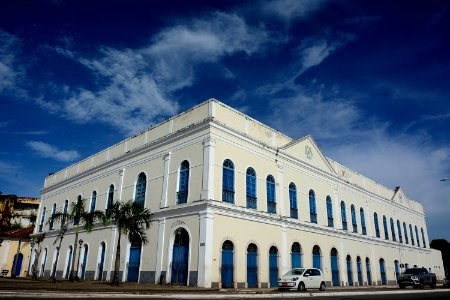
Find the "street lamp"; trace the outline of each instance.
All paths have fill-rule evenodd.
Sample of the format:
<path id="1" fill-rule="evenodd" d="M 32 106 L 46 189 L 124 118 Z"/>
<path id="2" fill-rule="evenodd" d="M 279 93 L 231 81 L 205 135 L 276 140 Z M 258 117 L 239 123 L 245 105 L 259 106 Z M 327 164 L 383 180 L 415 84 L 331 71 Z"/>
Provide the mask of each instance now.
<path id="1" fill-rule="evenodd" d="M 76 274 L 74 278 L 74 280 L 79 281 L 78 270 L 79 272 L 79 267 L 81 252 L 81 248 L 83 244 L 84 241 L 81 238 L 79 241 L 79 247 L 78 258 Z"/>

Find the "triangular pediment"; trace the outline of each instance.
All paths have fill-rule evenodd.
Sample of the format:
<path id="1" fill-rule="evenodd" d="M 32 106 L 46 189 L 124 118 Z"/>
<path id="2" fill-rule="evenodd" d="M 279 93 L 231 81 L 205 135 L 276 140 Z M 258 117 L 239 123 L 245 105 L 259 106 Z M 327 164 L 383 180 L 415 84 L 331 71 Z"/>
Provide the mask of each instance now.
<path id="1" fill-rule="evenodd" d="M 396 187 L 394 191 L 394 194 L 391 200 L 393 200 L 392 201 L 404 206 L 411 207 L 411 205 L 409 202 L 408 198 L 404 192 L 401 187 Z"/>
<path id="2" fill-rule="evenodd" d="M 325 157 L 315 141 L 312 137 L 309 135 L 294 141 L 280 148 L 280 150 L 289 155 L 297 159 L 301 160 L 318 168 L 327 172 L 335 174 L 335 171 L 326 157 Z"/>

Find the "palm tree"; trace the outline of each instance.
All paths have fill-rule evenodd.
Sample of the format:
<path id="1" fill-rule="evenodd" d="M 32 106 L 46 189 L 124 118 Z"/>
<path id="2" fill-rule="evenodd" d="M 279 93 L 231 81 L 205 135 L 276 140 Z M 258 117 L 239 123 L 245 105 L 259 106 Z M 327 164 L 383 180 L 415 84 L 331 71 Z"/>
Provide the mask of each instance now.
<path id="1" fill-rule="evenodd" d="M 126 202 L 115 202 L 107 213 L 107 218 L 108 222 L 116 227 L 118 231 L 118 237 L 113 277 L 111 283 L 113 285 L 119 285 L 119 278 L 118 278 L 120 263 L 120 243 L 122 234 L 127 235 L 129 241 L 139 241 L 143 244 L 147 244 L 148 240 L 147 234 L 145 230 L 150 227 L 151 218 L 151 214 L 150 210 L 145 208 L 140 204 L 139 204 L 130 200 Z"/>
<path id="2" fill-rule="evenodd" d="M 77 247 L 79 231 L 81 225 L 87 233 L 90 233 L 94 227 L 95 223 L 101 220 L 104 224 L 106 221 L 106 217 L 104 212 L 99 210 L 89 211 L 89 213 L 86 209 L 86 205 L 87 199 L 79 197 L 76 203 L 70 203 L 70 211 L 56 212 L 49 217 L 48 223 L 53 224 L 53 222 L 60 222 L 63 226 L 67 227 L 68 223 L 72 222 L 75 226 L 75 237 L 73 249 L 73 257 L 71 263 L 69 281 L 78 280 L 78 276 L 76 273 L 74 277 L 74 269 Z"/>
<path id="3" fill-rule="evenodd" d="M 59 239 L 59 244 L 56 248 L 57 252 L 56 254 L 56 258 L 54 262 L 52 267 L 52 271 L 50 277 L 49 276 L 49 281 L 56 282 L 56 268 L 58 263 L 60 250 L 61 244 L 65 234 L 67 230 L 67 226 L 63 226 L 60 230 L 53 244 L 56 244 L 58 241 Z"/>
<path id="4" fill-rule="evenodd" d="M 34 248 L 35 254 L 35 258 L 32 266 L 32 270 L 31 275 L 32 279 L 37 279 L 37 266 L 41 252 L 42 248 L 42 246 L 41 244 L 45 238 L 46 233 L 41 233 L 39 234 L 33 235 L 31 239 L 32 242 L 35 243 L 35 250 Z"/>

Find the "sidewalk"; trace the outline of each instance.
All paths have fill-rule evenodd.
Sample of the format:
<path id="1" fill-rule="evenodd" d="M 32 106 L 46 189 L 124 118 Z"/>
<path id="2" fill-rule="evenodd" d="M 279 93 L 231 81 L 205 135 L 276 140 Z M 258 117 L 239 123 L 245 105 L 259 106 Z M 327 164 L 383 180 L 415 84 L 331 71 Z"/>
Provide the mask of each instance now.
<path id="1" fill-rule="evenodd" d="M 270 294 L 275 293 L 280 294 L 276 288 L 239 289 L 221 289 L 179 286 L 166 284 L 162 285 L 143 283 L 122 283 L 118 286 L 111 286 L 109 282 L 101 281 L 88 281 L 70 282 L 67 280 L 59 280 L 55 283 L 43 279 L 33 280 L 26 278 L 0 278 L 0 290 L 21 291 L 57 291 L 91 293 L 100 292 L 131 293 L 142 294 L 159 293 L 180 293 L 184 294 L 189 293 L 202 294 L 206 293 L 213 294 Z M 327 287 L 327 291 L 350 291 L 387 290 L 398 289 L 398 286 L 375 286 L 373 287 Z M 320 293 L 320 291 L 310 290 L 314 292 Z"/>

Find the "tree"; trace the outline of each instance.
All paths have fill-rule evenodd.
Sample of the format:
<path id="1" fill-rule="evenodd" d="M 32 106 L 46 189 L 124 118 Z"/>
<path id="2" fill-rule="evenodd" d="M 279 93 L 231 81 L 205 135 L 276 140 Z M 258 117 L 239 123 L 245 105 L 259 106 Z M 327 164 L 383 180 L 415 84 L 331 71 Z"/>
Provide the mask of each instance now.
<path id="1" fill-rule="evenodd" d="M 34 261 L 31 268 L 32 268 L 31 275 L 32 279 L 37 279 L 37 266 L 42 249 L 42 245 L 41 244 L 42 242 L 45 238 L 45 233 L 42 233 L 32 236 L 31 241 L 35 243 L 35 247 L 34 252 L 35 250 L 35 256 Z"/>
<path id="2" fill-rule="evenodd" d="M 127 235 L 128 239 L 130 242 L 138 240 L 143 244 L 147 244 L 148 240 L 147 234 L 145 230 L 150 227 L 151 218 L 151 214 L 150 210 L 145 208 L 141 205 L 131 200 L 124 202 L 116 202 L 107 212 L 107 222 L 115 226 L 118 232 L 118 237 L 114 269 L 114 273 L 111 281 L 111 285 L 119 285 L 119 280 L 118 276 L 120 267 L 120 248 L 121 236 L 122 234 Z"/>
<path id="3" fill-rule="evenodd" d="M 59 239 L 59 245 L 56 247 L 57 251 L 55 262 L 53 263 L 51 275 L 50 274 L 49 281 L 57 282 L 56 281 L 56 268 L 58 263 L 60 250 L 61 244 L 65 234 L 67 230 L 67 226 L 63 226 L 60 230 L 53 244 L 56 244 L 58 241 Z"/>
<path id="4" fill-rule="evenodd" d="M 88 201 L 80 196 L 77 201 L 70 204 L 70 211 L 57 212 L 53 214 L 48 218 L 47 224 L 53 224 L 55 221 L 61 223 L 63 227 L 67 227 L 68 223 L 72 222 L 75 226 L 75 238 L 73 248 L 73 257 L 71 263 L 69 281 L 78 280 L 78 274 L 74 274 L 75 259 L 76 257 L 78 238 L 80 227 L 82 227 L 88 233 L 90 233 L 94 227 L 95 223 L 100 220 L 104 223 L 106 222 L 106 218 L 104 212 L 97 210 L 88 212 L 86 209 L 86 202 Z"/>

